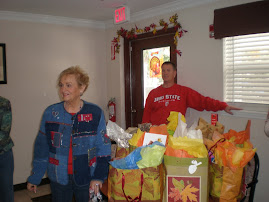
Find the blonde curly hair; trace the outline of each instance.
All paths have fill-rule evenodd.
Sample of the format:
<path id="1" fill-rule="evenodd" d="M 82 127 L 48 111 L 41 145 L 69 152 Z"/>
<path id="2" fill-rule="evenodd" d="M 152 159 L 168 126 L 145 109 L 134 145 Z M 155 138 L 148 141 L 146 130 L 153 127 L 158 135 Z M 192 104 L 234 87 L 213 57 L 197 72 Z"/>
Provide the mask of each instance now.
<path id="1" fill-rule="evenodd" d="M 79 86 L 85 85 L 85 89 L 84 92 L 85 92 L 89 85 L 89 78 L 88 74 L 83 71 L 85 70 L 81 69 L 78 65 L 76 66 L 72 66 L 62 71 L 58 77 L 57 81 L 57 85 L 60 86 L 60 82 L 63 76 L 70 75 L 75 75 L 76 79 L 77 82 Z"/>

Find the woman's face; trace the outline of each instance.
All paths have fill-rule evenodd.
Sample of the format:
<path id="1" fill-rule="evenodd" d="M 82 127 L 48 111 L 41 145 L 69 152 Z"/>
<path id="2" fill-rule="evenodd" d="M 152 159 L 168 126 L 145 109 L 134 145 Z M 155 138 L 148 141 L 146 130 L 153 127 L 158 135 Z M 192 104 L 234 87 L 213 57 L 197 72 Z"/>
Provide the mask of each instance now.
<path id="1" fill-rule="evenodd" d="M 80 99 L 80 95 L 84 92 L 85 86 L 79 86 L 77 80 L 76 81 L 76 76 L 72 74 L 68 74 L 70 75 L 66 75 L 62 76 L 62 77 L 59 84 L 59 91 L 61 98 L 62 96 L 63 101 L 67 102 L 71 102 L 76 101 L 79 99 Z"/>

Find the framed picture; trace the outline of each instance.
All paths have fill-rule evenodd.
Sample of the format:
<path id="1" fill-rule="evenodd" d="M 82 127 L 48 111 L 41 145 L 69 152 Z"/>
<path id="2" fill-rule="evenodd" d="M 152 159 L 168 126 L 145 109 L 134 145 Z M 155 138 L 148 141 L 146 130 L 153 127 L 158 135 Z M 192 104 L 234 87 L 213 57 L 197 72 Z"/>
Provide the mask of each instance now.
<path id="1" fill-rule="evenodd" d="M 0 84 L 7 84 L 6 68 L 6 57 L 5 44 L 1 43 L 0 44 Z"/>

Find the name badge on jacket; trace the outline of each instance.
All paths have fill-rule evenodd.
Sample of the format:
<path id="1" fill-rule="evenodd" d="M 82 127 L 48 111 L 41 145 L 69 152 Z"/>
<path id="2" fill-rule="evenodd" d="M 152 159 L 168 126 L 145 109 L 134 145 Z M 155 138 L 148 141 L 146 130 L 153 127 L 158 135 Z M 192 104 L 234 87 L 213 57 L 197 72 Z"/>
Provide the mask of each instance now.
<path id="1" fill-rule="evenodd" d="M 81 122 L 87 122 L 92 121 L 92 114 L 79 114 L 78 117 L 78 121 Z"/>

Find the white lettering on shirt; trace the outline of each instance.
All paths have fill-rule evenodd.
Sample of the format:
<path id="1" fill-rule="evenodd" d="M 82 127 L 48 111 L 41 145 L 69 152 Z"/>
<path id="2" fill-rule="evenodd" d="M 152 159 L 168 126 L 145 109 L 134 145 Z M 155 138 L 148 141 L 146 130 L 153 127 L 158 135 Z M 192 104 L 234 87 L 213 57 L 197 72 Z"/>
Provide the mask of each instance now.
<path id="1" fill-rule="evenodd" d="M 154 100 L 154 102 L 158 102 L 164 99 L 164 96 L 159 96 L 161 97 L 156 97 Z"/>
<path id="2" fill-rule="evenodd" d="M 161 96 L 154 98 L 154 102 L 163 102 L 164 99 L 167 100 L 171 101 L 180 100 L 180 96 L 178 95 L 164 95 L 166 96 Z"/>
<path id="3" fill-rule="evenodd" d="M 165 99 L 168 100 L 180 100 L 180 96 L 178 95 L 165 95 Z"/>

